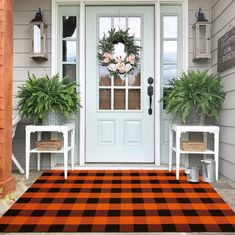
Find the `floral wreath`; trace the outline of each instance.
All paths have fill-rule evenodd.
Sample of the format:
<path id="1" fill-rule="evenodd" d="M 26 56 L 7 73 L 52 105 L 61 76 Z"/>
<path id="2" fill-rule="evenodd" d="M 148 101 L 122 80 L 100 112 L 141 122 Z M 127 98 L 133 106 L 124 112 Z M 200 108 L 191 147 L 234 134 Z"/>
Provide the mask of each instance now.
<path id="1" fill-rule="evenodd" d="M 99 41 L 99 45 L 100 53 L 97 53 L 98 60 L 100 65 L 107 67 L 111 75 L 116 76 L 114 75 L 118 75 L 122 78 L 125 77 L 130 74 L 133 74 L 134 69 L 136 68 L 139 60 L 139 52 L 141 48 L 141 47 L 135 44 L 134 35 L 130 36 L 128 30 L 129 32 L 129 29 L 125 30 L 118 30 L 117 32 L 115 28 L 108 31 L 108 35 L 104 34 L 103 39 Z M 125 58 L 119 57 L 114 58 L 114 45 L 119 43 L 123 43 L 124 45 L 124 51 L 127 54 Z"/>

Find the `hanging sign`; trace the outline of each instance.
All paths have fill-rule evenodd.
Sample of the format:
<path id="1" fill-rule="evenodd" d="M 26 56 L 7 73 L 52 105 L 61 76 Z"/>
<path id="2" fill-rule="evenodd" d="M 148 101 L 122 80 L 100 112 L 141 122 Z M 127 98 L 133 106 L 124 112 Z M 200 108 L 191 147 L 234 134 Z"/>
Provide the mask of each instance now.
<path id="1" fill-rule="evenodd" d="M 220 72 L 221 72 L 234 66 L 235 66 L 235 25 L 234 27 L 221 37 L 218 41 L 218 64 L 217 71 Z"/>

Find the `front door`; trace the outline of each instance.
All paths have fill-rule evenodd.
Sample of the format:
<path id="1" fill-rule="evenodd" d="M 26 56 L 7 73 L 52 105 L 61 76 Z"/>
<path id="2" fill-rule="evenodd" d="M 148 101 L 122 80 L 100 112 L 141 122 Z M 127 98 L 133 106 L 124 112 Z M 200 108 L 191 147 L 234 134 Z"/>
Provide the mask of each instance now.
<path id="1" fill-rule="evenodd" d="M 154 7 L 150 6 L 88 6 L 86 9 L 86 110 L 86 163 L 93 163 L 97 162 L 110 163 L 154 163 L 154 148 L 160 146 L 154 146 L 154 119 L 155 113 L 153 108 L 152 116 L 148 113 L 150 101 L 147 91 L 149 86 L 148 81 L 149 76 L 154 78 Z M 129 34 L 134 35 L 136 43 L 141 46 L 140 57 L 140 62 L 134 71 L 133 76 L 119 77 L 121 76 L 111 76 L 107 68 L 98 64 L 97 56 L 99 40 L 112 28 L 119 29 L 125 29 L 129 28 Z M 152 108 L 154 105 L 154 98 L 152 102 Z"/>

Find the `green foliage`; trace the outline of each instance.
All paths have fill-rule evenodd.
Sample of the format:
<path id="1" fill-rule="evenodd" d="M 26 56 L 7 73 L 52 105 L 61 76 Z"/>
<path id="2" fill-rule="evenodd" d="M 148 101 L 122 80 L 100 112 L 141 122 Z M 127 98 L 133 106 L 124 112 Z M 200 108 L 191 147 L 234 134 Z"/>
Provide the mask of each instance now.
<path id="1" fill-rule="evenodd" d="M 139 59 L 139 51 L 141 48 L 140 46 L 136 45 L 134 35 L 129 35 L 129 29 L 123 30 L 118 30 L 117 32 L 115 28 L 109 31 L 107 37 L 104 33 L 103 39 L 99 41 L 99 49 L 100 49 L 102 53 L 98 53 L 98 58 L 101 62 L 103 58 L 103 53 L 107 52 L 110 53 L 114 52 L 114 45 L 119 43 L 119 42 L 124 44 L 125 45 L 125 49 L 124 49 L 127 54 L 127 55 L 134 54 L 138 58 L 137 63 Z"/>
<path id="2" fill-rule="evenodd" d="M 180 75 L 179 79 L 173 79 L 165 88 L 164 92 L 164 96 L 161 100 L 165 105 L 165 109 L 167 113 L 172 113 L 175 117 L 179 119 L 184 123 L 189 115 L 190 115 L 193 109 L 196 109 L 199 115 L 203 114 L 207 117 L 218 119 L 219 115 L 219 110 L 224 99 L 225 95 L 220 84 L 221 80 L 218 76 L 214 74 L 208 74 L 207 70 L 206 72 L 193 71 L 187 71 L 189 72 L 184 72 Z"/>
<path id="3" fill-rule="evenodd" d="M 28 79 L 19 89 L 17 97 L 20 99 L 18 104 L 20 112 L 23 116 L 28 117 L 33 119 L 35 124 L 44 123 L 47 115 L 49 111 L 58 111 L 66 118 L 72 115 L 78 115 L 80 107 L 80 102 L 79 95 L 76 90 L 77 86 L 76 82 L 70 82 L 67 76 L 62 79 L 61 80 L 58 74 L 50 78 L 47 75 L 41 78 L 37 78 L 33 73 L 32 75 L 28 74 Z"/>

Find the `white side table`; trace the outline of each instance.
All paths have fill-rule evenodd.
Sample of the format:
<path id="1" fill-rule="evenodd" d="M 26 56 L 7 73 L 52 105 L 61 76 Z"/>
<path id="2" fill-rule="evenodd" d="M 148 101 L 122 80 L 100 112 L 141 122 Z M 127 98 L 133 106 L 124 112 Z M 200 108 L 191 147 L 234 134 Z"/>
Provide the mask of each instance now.
<path id="1" fill-rule="evenodd" d="M 39 126 L 33 125 L 27 125 L 26 128 L 26 179 L 29 179 L 29 175 L 30 157 L 31 153 L 36 153 L 37 155 L 37 169 L 39 172 L 40 168 L 40 158 L 41 153 L 60 153 L 64 155 L 64 176 L 66 180 L 67 178 L 68 164 L 68 152 L 71 151 L 71 168 L 73 171 L 74 167 L 74 161 L 75 129 L 75 125 L 73 124 L 67 124 L 62 126 L 56 125 L 57 126 L 49 125 L 43 125 Z M 31 149 L 31 133 L 35 133 L 33 132 L 37 132 L 37 141 L 41 140 L 41 133 L 44 132 L 53 132 L 62 133 L 63 137 L 63 147 L 59 150 L 55 151 L 47 150 L 39 150 L 36 148 Z M 71 136 L 71 143 L 69 146 L 69 133 Z"/>
<path id="2" fill-rule="evenodd" d="M 218 180 L 218 175 L 219 153 L 219 127 L 210 125 L 211 126 L 190 126 L 173 124 L 169 129 L 169 171 L 173 170 L 172 169 L 172 152 L 173 150 L 176 154 L 176 179 L 179 180 L 179 173 L 180 155 L 183 154 L 201 154 L 214 155 L 215 164 L 216 170 L 216 180 Z M 212 133 L 214 136 L 214 148 L 212 149 L 208 149 L 208 148 L 204 151 L 184 151 L 180 149 L 181 135 L 183 133 L 189 133 L 192 132 L 196 132 L 203 133 L 203 140 L 206 144 L 207 147 L 207 141 L 208 133 Z M 173 146 L 173 132 L 175 132 L 176 139 L 175 140 L 175 146 Z"/>

